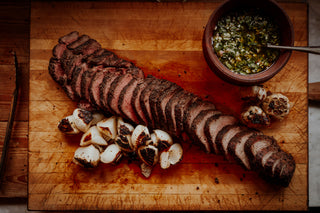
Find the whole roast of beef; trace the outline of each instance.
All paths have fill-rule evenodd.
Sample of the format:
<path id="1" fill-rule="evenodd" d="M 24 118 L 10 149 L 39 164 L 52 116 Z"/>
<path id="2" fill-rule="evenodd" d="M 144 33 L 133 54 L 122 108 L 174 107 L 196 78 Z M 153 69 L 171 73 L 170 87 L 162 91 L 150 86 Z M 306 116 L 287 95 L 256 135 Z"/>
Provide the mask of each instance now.
<path id="1" fill-rule="evenodd" d="M 177 138 L 181 138 L 182 133 L 186 133 L 190 140 L 202 146 L 207 153 L 223 154 L 228 159 L 236 159 L 245 169 L 257 171 L 267 181 L 286 187 L 290 182 L 295 170 L 295 161 L 290 154 L 282 150 L 273 137 L 265 135 L 258 130 L 249 128 L 243 125 L 233 116 L 221 113 L 213 103 L 203 100 L 194 94 L 187 91 L 170 81 L 150 76 L 145 77 L 142 70 L 129 61 L 120 58 L 114 53 L 101 47 L 97 41 L 86 35 L 79 36 L 78 32 L 74 31 L 60 38 L 57 45 L 53 49 L 53 56 L 50 60 L 48 69 L 51 76 L 60 85 L 71 99 L 78 102 L 80 106 L 90 110 L 98 110 L 109 115 L 114 114 L 122 117 L 135 124 L 142 124 L 154 129 L 158 128 L 166 131 Z"/>

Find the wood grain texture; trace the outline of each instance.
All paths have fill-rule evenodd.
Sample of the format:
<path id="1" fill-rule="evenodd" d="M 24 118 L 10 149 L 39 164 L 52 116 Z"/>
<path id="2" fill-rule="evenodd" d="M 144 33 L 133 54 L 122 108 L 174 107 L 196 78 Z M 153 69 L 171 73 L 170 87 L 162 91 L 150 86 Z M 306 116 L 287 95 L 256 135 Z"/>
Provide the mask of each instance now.
<path id="1" fill-rule="evenodd" d="M 130 60 L 143 69 L 145 73 L 170 80 L 210 101 L 214 102 L 221 111 L 238 116 L 242 102 L 239 97 L 239 87 L 223 82 L 211 72 L 204 59 L 201 47 L 202 34 L 210 13 L 220 4 L 213 2 L 160 3 L 152 2 L 63 2 L 32 2 L 31 17 L 30 56 L 29 149 L 28 204 L 29 210 L 306 210 L 308 206 L 308 176 L 307 169 L 308 161 L 307 70 L 307 53 L 293 53 L 288 63 L 282 71 L 264 85 L 273 92 L 281 92 L 287 95 L 293 104 L 291 112 L 285 120 L 274 123 L 271 128 L 263 129 L 264 134 L 275 136 L 281 147 L 293 155 L 298 166 L 288 188 L 279 188 L 264 182 L 255 172 L 247 171 L 233 162 L 226 162 L 223 157 L 205 153 L 190 142 L 183 143 L 185 155 L 181 163 L 167 170 L 162 170 L 157 166 L 149 179 L 142 178 L 138 164 L 124 160 L 117 166 L 100 164 L 96 169 L 84 169 L 72 163 L 73 153 L 79 145 L 80 136 L 71 137 L 61 134 L 56 127 L 59 120 L 71 113 L 77 104 L 70 101 L 59 86 L 50 77 L 47 69 L 51 52 L 59 37 L 75 30 L 88 35 L 100 42 L 103 47 L 111 50 L 121 57 Z M 307 45 L 307 5 L 303 3 L 281 3 L 293 22 L 295 33 L 295 45 Z"/>

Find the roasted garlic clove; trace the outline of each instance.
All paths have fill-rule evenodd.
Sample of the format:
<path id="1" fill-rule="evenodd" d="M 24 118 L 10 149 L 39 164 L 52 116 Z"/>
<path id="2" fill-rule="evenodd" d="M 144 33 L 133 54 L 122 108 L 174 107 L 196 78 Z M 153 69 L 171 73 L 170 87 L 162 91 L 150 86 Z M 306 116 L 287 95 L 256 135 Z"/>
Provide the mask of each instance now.
<path id="1" fill-rule="evenodd" d="M 74 155 L 73 162 L 77 164 L 86 168 L 93 168 L 97 166 L 100 158 L 100 153 L 98 149 L 93 145 L 89 145 L 91 146 L 84 147 L 80 147 L 76 150 Z"/>
<path id="2" fill-rule="evenodd" d="M 160 151 L 164 150 L 171 146 L 173 144 L 173 140 L 170 135 L 166 132 L 162 130 L 157 129 L 153 131 L 154 136 L 156 141 L 157 146 L 159 150 Z"/>
<path id="3" fill-rule="evenodd" d="M 171 165 L 174 165 L 181 161 L 183 156 L 183 151 L 182 146 L 178 143 L 173 143 L 175 144 L 171 145 L 168 151 L 169 155 L 168 154 L 168 159 Z"/>
<path id="4" fill-rule="evenodd" d="M 75 124 L 75 120 L 73 115 L 69 115 L 71 116 L 68 116 L 64 118 L 60 121 L 58 125 L 58 129 L 62 132 L 66 134 L 78 134 L 80 132 L 78 128 L 77 128 Z"/>
<path id="5" fill-rule="evenodd" d="M 142 125 L 139 125 L 135 127 L 134 131 L 133 131 L 131 136 L 133 148 L 134 151 L 138 149 L 139 147 L 143 145 L 150 144 L 152 143 L 151 137 L 149 131 L 147 127 Z"/>
<path id="6" fill-rule="evenodd" d="M 133 152 L 133 146 L 131 138 L 132 133 L 134 129 L 134 127 L 130 124 L 124 122 L 122 118 L 119 118 L 118 121 L 117 129 L 118 131 L 118 135 L 115 141 L 120 147 L 122 151 L 127 152 Z"/>
<path id="7" fill-rule="evenodd" d="M 116 144 L 112 144 L 108 146 L 107 147 L 101 154 L 100 157 L 100 161 L 107 164 L 110 163 L 118 163 L 122 156 L 122 153 L 120 147 Z"/>
<path id="8" fill-rule="evenodd" d="M 112 116 L 112 117 L 104 119 L 98 122 L 96 126 L 101 133 L 103 137 L 104 137 L 106 141 L 114 140 L 116 138 L 117 134 L 117 118 L 116 116 Z"/>
<path id="9" fill-rule="evenodd" d="M 241 114 L 241 119 L 244 124 L 251 128 L 257 128 L 266 127 L 270 126 L 270 119 L 268 115 L 258 106 L 248 106 Z"/>
<path id="10" fill-rule="evenodd" d="M 96 126 L 91 126 L 88 131 L 84 133 L 80 141 L 80 146 L 86 146 L 90 144 L 94 144 L 104 146 L 108 145 L 107 141 L 103 138 L 100 132 Z"/>
<path id="11" fill-rule="evenodd" d="M 91 112 L 83 109 L 78 108 L 74 110 L 73 113 L 75 124 L 78 129 L 83 132 L 85 132 L 90 128 L 93 117 Z"/>
<path id="12" fill-rule="evenodd" d="M 155 146 L 151 145 L 143 145 L 138 148 L 137 153 L 142 162 L 150 166 L 154 166 L 158 161 L 159 156 L 158 154 L 158 150 Z"/>
<path id="13" fill-rule="evenodd" d="M 263 110 L 269 115 L 277 119 L 281 120 L 286 116 L 288 115 L 291 107 L 290 104 L 289 100 L 287 97 L 280 93 L 274 93 L 270 95 L 266 97 L 267 98 L 263 101 L 262 106 Z"/>
<path id="14" fill-rule="evenodd" d="M 159 159 L 160 165 L 160 166 L 162 169 L 166 169 L 170 167 L 171 164 L 169 160 L 169 152 L 167 151 L 163 151 L 160 155 L 160 161 Z"/>
<path id="15" fill-rule="evenodd" d="M 144 163 L 143 162 L 140 166 L 141 172 L 144 177 L 149 178 L 151 175 L 153 167 L 148 165 Z"/>

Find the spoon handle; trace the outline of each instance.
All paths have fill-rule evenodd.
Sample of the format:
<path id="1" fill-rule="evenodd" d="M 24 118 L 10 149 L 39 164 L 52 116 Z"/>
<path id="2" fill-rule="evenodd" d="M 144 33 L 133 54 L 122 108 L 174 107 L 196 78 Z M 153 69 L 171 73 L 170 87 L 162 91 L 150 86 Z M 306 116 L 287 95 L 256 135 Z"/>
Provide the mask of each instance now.
<path id="1" fill-rule="evenodd" d="M 281 46 L 269 44 L 267 44 L 267 47 L 271 48 L 280 49 L 284 49 L 300 51 L 310 53 L 316 54 L 320 54 L 320 46 L 303 47 L 287 46 Z"/>

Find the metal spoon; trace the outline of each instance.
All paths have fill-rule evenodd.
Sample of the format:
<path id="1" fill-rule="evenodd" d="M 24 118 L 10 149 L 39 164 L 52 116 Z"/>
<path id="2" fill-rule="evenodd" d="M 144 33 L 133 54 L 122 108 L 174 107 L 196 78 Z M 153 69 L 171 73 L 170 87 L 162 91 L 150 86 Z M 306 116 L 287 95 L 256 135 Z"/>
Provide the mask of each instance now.
<path id="1" fill-rule="evenodd" d="M 281 46 L 277 45 L 267 44 L 268 49 L 269 48 L 280 49 L 284 49 L 300 51 L 310 53 L 316 54 L 320 54 L 320 46 L 303 47 L 287 46 Z"/>

